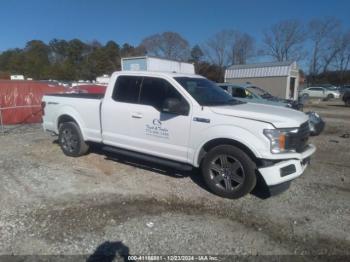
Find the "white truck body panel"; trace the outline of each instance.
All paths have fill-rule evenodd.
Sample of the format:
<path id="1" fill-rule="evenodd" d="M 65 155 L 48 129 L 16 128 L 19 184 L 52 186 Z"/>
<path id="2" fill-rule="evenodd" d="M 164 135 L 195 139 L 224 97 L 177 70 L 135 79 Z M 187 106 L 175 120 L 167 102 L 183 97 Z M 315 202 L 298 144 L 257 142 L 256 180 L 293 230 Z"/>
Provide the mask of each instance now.
<path id="1" fill-rule="evenodd" d="M 81 130 L 83 136 L 85 140 L 97 142 L 102 142 L 101 130 L 100 121 L 100 108 L 101 100 L 97 99 L 72 98 L 68 97 L 52 96 L 46 96 L 45 99 L 47 109 L 44 116 L 44 129 L 51 130 L 58 134 L 58 123 L 59 117 L 65 115 L 70 116 L 75 119 L 79 126 Z"/>
<path id="2" fill-rule="evenodd" d="M 185 77 L 204 78 L 198 75 L 137 71 L 123 71 L 112 74 L 110 81 L 103 99 L 74 98 L 62 96 L 45 95 L 43 100 L 46 104 L 43 126 L 45 130 L 58 133 L 58 122 L 61 116 L 70 116 L 76 121 L 80 128 L 85 141 L 99 142 L 104 144 L 181 162 L 189 164 L 195 167 L 199 167 L 201 150 L 206 143 L 215 139 L 228 139 L 240 143 L 249 149 L 257 159 L 280 160 L 278 164 L 258 169 L 268 185 L 275 185 L 295 178 L 301 175 L 306 167 L 302 160 L 309 157 L 315 152 L 315 147 L 311 145 L 302 153 L 295 152 L 276 154 L 271 152 L 269 139 L 263 133 L 263 129 L 286 128 L 295 128 L 308 121 L 308 116 L 301 112 L 274 106 L 247 103 L 229 106 L 201 106 L 173 77 Z M 170 83 L 183 97 L 190 105 L 189 115 L 171 115 L 162 113 L 153 107 L 148 105 L 118 102 L 112 98 L 116 82 L 119 76 L 129 76 L 152 77 L 164 79 Z M 296 171 L 292 176 L 280 177 L 280 168 L 293 163 L 296 167 Z M 209 122 L 194 121 L 195 118 L 205 119 Z"/>
<path id="3" fill-rule="evenodd" d="M 308 149 L 302 153 L 297 156 L 295 156 L 295 159 L 287 159 L 289 160 L 279 162 L 273 166 L 261 168 L 258 169 L 263 178 L 264 178 L 265 182 L 268 186 L 272 186 L 280 184 L 294 179 L 301 175 L 304 171 L 308 165 L 308 163 L 302 164 L 302 160 L 307 158 L 311 156 L 316 151 L 316 147 L 312 145 L 309 145 Z M 296 172 L 292 174 L 287 176 L 281 177 L 280 172 L 281 168 L 289 166 L 290 165 L 294 165 L 296 169 Z"/>

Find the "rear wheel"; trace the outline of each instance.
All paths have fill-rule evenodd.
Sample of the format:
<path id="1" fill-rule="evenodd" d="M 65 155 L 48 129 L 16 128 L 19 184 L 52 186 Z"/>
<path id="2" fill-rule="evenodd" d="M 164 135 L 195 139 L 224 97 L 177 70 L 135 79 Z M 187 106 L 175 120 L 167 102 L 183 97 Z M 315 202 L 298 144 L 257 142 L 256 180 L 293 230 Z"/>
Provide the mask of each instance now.
<path id="1" fill-rule="evenodd" d="M 80 130 L 78 126 L 75 122 L 66 122 L 62 124 L 61 125 L 59 129 L 59 143 L 61 148 L 65 155 L 73 157 L 77 157 L 86 154 L 89 149 L 89 147 L 85 142 L 83 138 Z"/>
<path id="2" fill-rule="evenodd" d="M 229 145 L 222 145 L 214 148 L 207 153 L 202 163 L 202 174 L 207 185 L 212 192 L 222 197 L 229 198 L 238 198 L 250 193 L 256 184 L 255 164 L 248 155 L 239 148 Z"/>

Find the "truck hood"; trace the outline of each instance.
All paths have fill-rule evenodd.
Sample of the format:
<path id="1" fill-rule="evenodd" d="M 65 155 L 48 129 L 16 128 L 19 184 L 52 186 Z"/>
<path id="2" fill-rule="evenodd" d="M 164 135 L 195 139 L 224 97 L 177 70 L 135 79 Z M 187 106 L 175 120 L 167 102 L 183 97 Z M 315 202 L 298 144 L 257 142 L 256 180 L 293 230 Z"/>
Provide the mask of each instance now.
<path id="1" fill-rule="evenodd" d="M 235 105 L 215 106 L 211 106 L 210 108 L 214 113 L 222 115 L 237 117 L 242 118 L 271 123 L 273 125 L 277 128 L 288 128 L 299 127 L 303 123 L 308 121 L 308 116 L 302 112 L 287 108 L 278 106 L 267 105 L 261 104 L 246 103 L 244 104 Z"/>

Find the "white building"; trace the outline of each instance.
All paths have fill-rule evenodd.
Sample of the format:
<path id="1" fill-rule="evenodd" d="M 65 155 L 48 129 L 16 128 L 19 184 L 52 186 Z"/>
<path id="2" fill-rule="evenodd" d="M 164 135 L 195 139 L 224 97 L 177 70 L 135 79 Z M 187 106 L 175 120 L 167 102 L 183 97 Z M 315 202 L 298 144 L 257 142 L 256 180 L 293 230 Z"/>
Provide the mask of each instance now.
<path id="1" fill-rule="evenodd" d="M 225 72 L 225 82 L 234 83 L 239 84 L 248 82 L 252 84 L 262 88 L 269 92 L 273 95 L 281 98 L 290 99 L 298 99 L 299 77 L 299 70 L 296 62 L 289 61 L 287 62 L 278 62 L 264 63 L 241 65 L 234 65 L 228 68 Z"/>
<path id="2" fill-rule="evenodd" d="M 129 57 L 121 59 L 121 66 L 123 71 L 144 71 L 167 72 L 173 72 L 191 74 L 195 73 L 194 65 L 191 63 L 183 62 L 172 60 L 167 59 L 148 56 L 143 56 L 139 57 Z"/>
<path id="3" fill-rule="evenodd" d="M 11 75 L 10 78 L 12 80 L 25 80 L 24 76 L 22 75 Z"/>
<path id="4" fill-rule="evenodd" d="M 96 78 L 96 84 L 99 84 L 108 85 L 110 78 L 110 76 L 106 74 L 103 75 Z"/>

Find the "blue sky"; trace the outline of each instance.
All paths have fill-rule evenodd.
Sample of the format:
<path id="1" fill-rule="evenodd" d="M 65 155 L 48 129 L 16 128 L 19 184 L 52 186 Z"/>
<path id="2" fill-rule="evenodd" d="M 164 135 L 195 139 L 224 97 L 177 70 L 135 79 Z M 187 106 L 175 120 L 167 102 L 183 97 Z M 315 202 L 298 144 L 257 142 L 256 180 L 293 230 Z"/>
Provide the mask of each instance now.
<path id="1" fill-rule="evenodd" d="M 96 1 L 88 0 L 2 0 L 0 7 L 0 52 L 10 48 L 23 47 L 28 40 L 39 39 L 47 42 L 54 38 L 67 39 L 78 38 L 86 41 L 97 40 L 104 43 L 108 40 L 113 40 L 120 44 L 126 42 L 136 45 L 145 37 L 158 32 L 169 31 L 176 31 L 185 37 L 191 45 L 203 42 L 214 33 L 224 29 L 235 29 L 252 34 L 259 42 L 263 30 L 267 28 L 272 24 L 281 20 L 293 18 L 306 22 L 314 17 L 335 16 L 341 20 L 345 28 L 350 28 L 350 1 L 334 0 L 305 1 L 297 0 L 247 0 L 243 1 L 225 0 L 146 0 L 119 1 L 115 0 L 100 0 Z"/>

